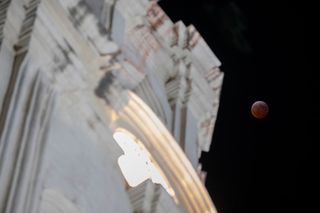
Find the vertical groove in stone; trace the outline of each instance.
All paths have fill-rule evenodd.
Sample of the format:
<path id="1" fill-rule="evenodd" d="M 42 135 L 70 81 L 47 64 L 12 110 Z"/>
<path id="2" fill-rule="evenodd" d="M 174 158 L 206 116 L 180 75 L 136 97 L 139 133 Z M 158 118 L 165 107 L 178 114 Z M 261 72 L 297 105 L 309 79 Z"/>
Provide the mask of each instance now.
<path id="1" fill-rule="evenodd" d="M 3 29 L 6 21 L 7 13 L 8 8 L 10 4 L 10 0 L 4 0 L 0 2 L 0 49 L 1 47 L 1 46 L 3 38 Z"/>

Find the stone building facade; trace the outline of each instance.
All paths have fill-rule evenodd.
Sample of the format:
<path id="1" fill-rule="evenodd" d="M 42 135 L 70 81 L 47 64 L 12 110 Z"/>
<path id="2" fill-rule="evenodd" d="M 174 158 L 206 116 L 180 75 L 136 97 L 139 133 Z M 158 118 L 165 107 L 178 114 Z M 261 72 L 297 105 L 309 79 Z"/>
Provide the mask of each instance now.
<path id="1" fill-rule="evenodd" d="M 213 131 L 218 109 L 223 73 L 219 70 L 220 62 L 193 26 L 186 26 L 181 22 L 173 23 L 155 1 L 151 0 L 0 0 L 0 192 L 0 213 L 27 213 L 31 212 L 50 213 L 160 212 L 217 212 L 203 183 L 205 176 L 199 161 L 202 151 L 209 151 Z"/>

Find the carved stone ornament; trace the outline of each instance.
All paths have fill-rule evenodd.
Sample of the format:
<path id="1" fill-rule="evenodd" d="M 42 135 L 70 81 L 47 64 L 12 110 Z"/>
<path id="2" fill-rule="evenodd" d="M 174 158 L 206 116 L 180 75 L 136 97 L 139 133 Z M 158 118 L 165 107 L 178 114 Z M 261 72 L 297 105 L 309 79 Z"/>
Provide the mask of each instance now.
<path id="1" fill-rule="evenodd" d="M 219 104 L 219 99 L 223 76 L 219 68 L 221 64 L 194 26 L 186 26 L 181 22 L 173 23 L 155 1 L 145 0 L 0 0 L 0 187 L 0 213 L 7 213 L 64 213 L 163 212 L 167 213 L 194 212 L 201 213 L 217 212 L 204 185 L 205 174 L 199 161 L 202 151 L 209 151 Z"/>

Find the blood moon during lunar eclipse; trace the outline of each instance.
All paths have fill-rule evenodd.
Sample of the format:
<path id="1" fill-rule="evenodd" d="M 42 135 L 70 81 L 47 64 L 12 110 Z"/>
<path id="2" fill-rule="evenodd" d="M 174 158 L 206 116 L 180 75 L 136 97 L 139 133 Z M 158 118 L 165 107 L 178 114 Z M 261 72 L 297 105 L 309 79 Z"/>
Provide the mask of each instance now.
<path id="1" fill-rule="evenodd" d="M 254 117 L 258 119 L 262 119 L 266 117 L 268 115 L 269 109 L 268 105 L 263 101 L 257 101 L 253 103 L 251 108 L 251 112 Z"/>

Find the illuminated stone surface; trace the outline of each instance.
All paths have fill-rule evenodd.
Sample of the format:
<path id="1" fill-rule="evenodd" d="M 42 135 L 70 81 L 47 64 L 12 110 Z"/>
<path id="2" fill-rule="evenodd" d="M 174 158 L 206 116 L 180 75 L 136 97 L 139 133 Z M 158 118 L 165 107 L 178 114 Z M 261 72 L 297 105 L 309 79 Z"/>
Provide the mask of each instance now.
<path id="1" fill-rule="evenodd" d="M 39 212 L 81 212 L 85 213 L 142 211 L 147 212 L 215 212 L 214 206 L 203 184 L 203 174 L 199 160 L 202 151 L 209 150 L 219 103 L 219 97 L 223 76 L 219 69 L 220 62 L 193 26 L 186 26 L 181 22 L 173 23 L 155 1 L 143 0 L 0 0 L 0 63 L 1 67 L 0 104 L 0 212 L 6 213 Z M 143 178 L 135 188 L 129 185 L 118 162 L 126 151 L 113 136 L 120 129 L 135 137 L 133 149 L 143 149 L 150 156 L 144 161 L 151 165 L 147 168 L 156 170 L 156 178 Z M 132 167 L 139 169 L 134 161 Z"/>

